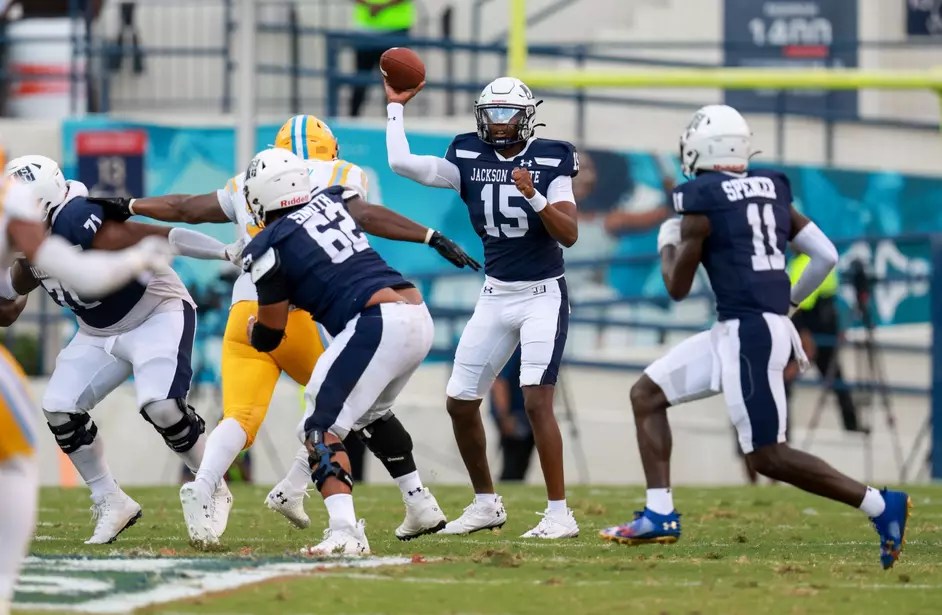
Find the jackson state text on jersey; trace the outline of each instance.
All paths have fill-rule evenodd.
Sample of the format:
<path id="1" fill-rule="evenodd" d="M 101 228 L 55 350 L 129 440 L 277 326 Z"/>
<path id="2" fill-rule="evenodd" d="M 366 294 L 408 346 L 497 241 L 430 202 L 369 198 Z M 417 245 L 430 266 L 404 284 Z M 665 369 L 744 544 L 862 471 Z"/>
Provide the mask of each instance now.
<path id="1" fill-rule="evenodd" d="M 34 274 L 48 293 L 57 304 L 70 310 L 90 327 L 101 329 L 115 325 L 131 312 L 145 294 L 147 286 L 137 281 L 133 281 L 105 297 L 95 300 L 85 300 L 56 280 L 45 275 L 40 271 L 34 269 Z M 59 207 L 53 214 L 51 228 L 52 233 L 85 250 L 91 249 L 94 238 L 103 223 L 105 216 L 101 206 L 89 202 L 83 197 L 76 197 Z M 108 275 L 108 271 L 101 271 L 100 275 Z"/>
<path id="2" fill-rule="evenodd" d="M 574 146 L 566 142 L 533 137 L 522 152 L 510 160 L 500 159 L 495 149 L 479 139 L 475 132 L 457 136 L 449 146 L 445 158 L 457 166 L 461 176 L 460 195 L 468 209 L 472 225 L 484 244 L 485 274 L 501 281 L 532 281 L 558 277 L 565 273 L 562 250 L 558 242 L 549 235 L 540 218 L 517 189 L 511 177 L 513 168 L 522 167 L 530 171 L 535 189 L 545 196 L 552 179 L 561 176 L 575 176 L 578 171 L 578 160 Z"/>
<path id="3" fill-rule="evenodd" d="M 707 271 L 716 300 L 718 320 L 725 320 L 763 312 L 786 315 L 790 301 L 790 281 L 786 272 L 785 251 L 791 232 L 791 215 L 792 192 L 787 176 L 771 169 L 749 170 L 743 178 L 716 172 L 705 173 L 673 189 L 674 208 L 680 214 L 695 213 L 709 217 L 711 231 L 703 246 L 702 262 Z"/>
<path id="4" fill-rule="evenodd" d="M 334 186 L 316 194 L 310 203 L 266 226 L 246 247 L 243 253 L 245 270 L 252 271 L 253 264 L 271 256 L 267 253 L 271 250 L 276 261 L 272 269 L 284 276 L 288 284 L 291 304 L 307 311 L 333 335 L 339 334 L 350 320 L 360 312 L 375 292 L 387 287 L 402 288 L 413 286 L 393 269 L 371 248 L 365 235 L 344 206 L 341 186 Z"/>

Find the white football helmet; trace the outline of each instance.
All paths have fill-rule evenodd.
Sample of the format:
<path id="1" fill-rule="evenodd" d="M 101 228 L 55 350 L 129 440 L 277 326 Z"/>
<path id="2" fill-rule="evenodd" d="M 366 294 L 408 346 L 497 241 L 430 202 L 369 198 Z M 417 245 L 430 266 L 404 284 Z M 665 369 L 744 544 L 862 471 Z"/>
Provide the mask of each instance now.
<path id="1" fill-rule="evenodd" d="M 53 160 L 47 157 L 39 155 L 26 155 L 14 159 L 7 163 L 5 170 L 6 176 L 29 185 L 32 189 L 35 196 L 39 201 L 43 219 L 47 219 L 53 210 L 65 202 L 68 191 L 67 183 L 57 163 Z"/>
<path id="2" fill-rule="evenodd" d="M 699 171 L 722 171 L 742 173 L 746 171 L 752 154 L 751 141 L 751 130 L 742 115 L 735 109 L 726 105 L 708 105 L 699 109 L 694 115 L 680 139 L 680 155 L 682 170 L 685 176 L 692 177 Z"/>
<path id="3" fill-rule="evenodd" d="M 244 195 L 248 206 L 258 226 L 264 226 L 266 216 L 278 210 L 300 206 L 310 202 L 312 195 L 312 189 L 308 167 L 302 159 L 289 150 L 278 148 L 271 148 L 258 153 L 251 161 L 245 174 Z"/>
<path id="4" fill-rule="evenodd" d="M 478 136 L 484 142 L 500 148 L 527 140 L 532 136 L 535 127 L 532 123 L 537 107 L 542 101 L 537 101 L 528 87 L 518 79 L 510 77 L 501 77 L 486 85 L 474 106 Z M 492 134 L 492 125 L 500 126 L 500 134 Z M 511 129 L 516 125 L 516 131 Z"/>

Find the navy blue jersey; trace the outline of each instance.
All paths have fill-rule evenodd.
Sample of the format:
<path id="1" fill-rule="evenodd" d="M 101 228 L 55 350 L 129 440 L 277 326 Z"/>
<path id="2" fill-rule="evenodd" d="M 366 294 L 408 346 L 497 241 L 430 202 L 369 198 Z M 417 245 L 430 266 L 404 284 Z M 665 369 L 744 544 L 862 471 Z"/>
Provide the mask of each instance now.
<path id="1" fill-rule="evenodd" d="M 517 189 L 511 177 L 511 171 L 516 167 L 522 166 L 531 172 L 535 189 L 545 196 L 552 180 L 563 175 L 573 177 L 578 173 L 578 157 L 573 145 L 567 142 L 538 138 L 532 139 L 522 153 L 509 160 L 502 159 L 494 148 L 480 140 L 475 132 L 456 136 L 444 157 L 457 166 L 461 177 L 460 194 L 468 209 L 471 222 L 484 245 L 486 275 L 502 281 L 532 281 L 558 277 L 565 273 L 562 250 L 558 242 L 549 235 L 540 218 Z"/>
<path id="2" fill-rule="evenodd" d="M 719 321 L 760 313 L 786 314 L 790 304 L 790 280 L 785 268 L 785 249 L 791 234 L 791 215 L 792 192 L 787 176 L 777 171 L 761 169 L 750 171 L 742 178 L 720 173 L 708 172 L 675 188 L 673 194 L 674 209 L 680 214 L 697 213 L 709 217 L 711 232 L 704 244 L 702 262 L 707 271 L 716 300 Z"/>
<path id="3" fill-rule="evenodd" d="M 95 328 L 107 328 L 121 321 L 138 303 L 146 292 L 146 286 L 137 281 L 132 281 L 120 289 L 98 300 L 84 300 L 57 280 L 47 277 L 38 271 L 39 282 L 57 304 L 70 310 L 86 324 Z M 76 197 L 59 207 L 53 214 L 51 228 L 52 233 L 85 250 L 91 249 L 94 238 L 106 218 L 100 205 L 89 202 L 83 197 Z M 103 271 L 100 275 L 108 275 L 108 271 Z"/>
<path id="4" fill-rule="evenodd" d="M 343 187 L 336 186 L 317 193 L 309 204 L 265 227 L 245 248 L 243 268 L 250 272 L 258 290 L 260 304 L 268 304 L 282 300 L 307 311 L 334 336 L 340 333 L 349 321 L 361 311 L 374 293 L 386 287 L 405 288 L 412 286 L 376 252 L 371 248 L 365 235 L 346 209 L 342 197 Z M 271 300 L 271 289 L 276 286 L 279 295 Z"/>

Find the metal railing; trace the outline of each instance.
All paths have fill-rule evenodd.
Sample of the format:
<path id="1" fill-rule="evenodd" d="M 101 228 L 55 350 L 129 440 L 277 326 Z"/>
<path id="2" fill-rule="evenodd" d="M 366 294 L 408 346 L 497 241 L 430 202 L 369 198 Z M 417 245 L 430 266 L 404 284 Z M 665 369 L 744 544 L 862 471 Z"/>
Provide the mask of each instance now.
<path id="1" fill-rule="evenodd" d="M 104 111 L 180 111 L 229 113 L 232 109 L 236 63 L 233 51 L 242 35 L 235 20 L 232 0 L 210 0 L 196 4 L 191 0 L 163 0 L 159 2 L 137 2 L 138 45 L 129 48 L 127 39 L 116 36 L 126 25 L 113 29 L 120 7 L 108 8 L 97 26 L 81 18 L 67 39 L 73 47 L 70 77 L 73 110 L 80 110 L 78 84 L 86 84 L 90 109 Z M 406 45 L 422 50 L 430 59 L 443 58 L 446 71 L 428 81 L 428 89 L 441 92 L 434 115 L 448 115 L 465 111 L 456 101 L 463 96 L 469 101 L 481 90 L 483 59 L 491 66 L 505 67 L 506 48 L 500 36 L 484 41 L 480 25 L 483 7 L 491 0 L 477 0 L 472 8 L 472 41 L 461 41 L 429 34 L 434 27 L 450 35 L 452 29 L 447 18 L 440 24 L 423 8 L 413 37 L 379 37 L 342 29 L 340 21 L 329 16 L 341 0 L 310 0 L 306 2 L 265 2 L 261 6 L 278 8 L 273 19 L 264 12 L 255 36 L 265 37 L 256 66 L 260 110 L 281 114 L 307 109 L 325 109 L 328 117 L 342 116 L 341 99 L 354 86 L 378 86 L 378 76 L 353 72 L 349 56 L 362 47 Z M 532 44 L 529 50 L 534 61 L 566 62 L 576 67 L 590 65 L 666 67 L 716 67 L 715 63 L 673 59 L 679 51 L 695 54 L 749 45 L 739 41 L 689 41 L 681 43 L 654 40 L 556 45 Z M 911 130 L 938 130 L 938 121 L 916 121 L 906 118 L 858 116 L 832 103 L 830 94 L 819 109 L 798 109 L 785 91 L 774 95 L 775 132 L 782 138 L 789 117 L 814 118 L 823 121 L 825 160 L 831 160 L 834 149 L 834 126 L 848 123 Z M 542 97 L 574 102 L 576 142 L 585 137 L 588 107 L 598 104 L 688 110 L 694 105 L 690 100 L 650 98 L 643 92 L 617 94 L 582 91 L 551 90 L 540 92 Z M 837 50 L 942 49 L 938 40 L 906 41 L 835 41 L 830 47 Z M 535 22 L 552 13 L 552 4 L 530 17 Z M 777 158 L 784 158 L 785 139 L 777 138 Z M 24 76 L 4 70 L 3 76 L 12 81 Z M 17 40 L 0 36 L 0 45 L 15 45 Z M 660 51 L 674 56 L 670 59 L 650 53 Z M 175 11 L 172 21 L 163 16 Z"/>

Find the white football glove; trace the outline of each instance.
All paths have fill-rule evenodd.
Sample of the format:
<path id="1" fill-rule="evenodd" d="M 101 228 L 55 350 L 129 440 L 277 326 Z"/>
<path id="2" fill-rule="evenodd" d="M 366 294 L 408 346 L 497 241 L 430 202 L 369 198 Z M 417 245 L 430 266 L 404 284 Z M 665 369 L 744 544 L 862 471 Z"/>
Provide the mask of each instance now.
<path id="1" fill-rule="evenodd" d="M 243 262 L 242 259 L 242 254 L 247 242 L 246 237 L 242 236 L 236 241 L 225 246 L 225 253 L 226 259 L 232 264 L 240 268 L 241 270 Z"/>
<path id="2" fill-rule="evenodd" d="M 681 218 L 677 217 L 673 217 L 665 221 L 660 227 L 657 240 L 657 248 L 659 254 L 667 245 L 675 246 L 681 242 Z"/>
<path id="3" fill-rule="evenodd" d="M 155 273 L 166 272 L 171 266 L 173 260 L 176 255 L 176 251 L 166 239 L 162 237 L 152 235 L 143 238 L 136 244 L 127 250 L 133 252 L 139 261 L 139 266 L 142 271 L 150 271 Z"/>

